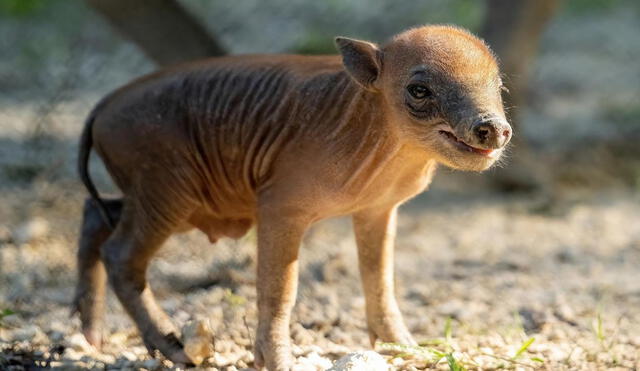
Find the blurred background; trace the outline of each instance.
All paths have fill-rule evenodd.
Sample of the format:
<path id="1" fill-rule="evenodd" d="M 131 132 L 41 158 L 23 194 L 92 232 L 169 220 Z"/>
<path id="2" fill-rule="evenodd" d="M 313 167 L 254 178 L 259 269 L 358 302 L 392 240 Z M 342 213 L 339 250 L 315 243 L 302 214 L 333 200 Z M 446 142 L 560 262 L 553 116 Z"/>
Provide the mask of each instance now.
<path id="1" fill-rule="evenodd" d="M 447 318 L 453 319 L 453 335 L 446 344 L 467 368 L 517 366 L 509 360 L 527 338 L 536 338 L 518 362 L 551 369 L 639 369 L 640 327 L 640 3 L 633 0 L 433 0 L 424 2 L 391 0 L 312 1 L 98 0 L 0 0 L 0 257 L 0 367 L 51 364 L 72 367 L 166 367 L 148 358 L 131 324 L 112 295 L 109 299 L 109 335 L 104 353 L 94 353 L 77 337 L 78 319 L 66 320 L 75 282 L 75 246 L 85 192 L 75 173 L 77 141 L 86 115 L 102 96 L 136 77 L 172 63 L 221 54 L 258 53 L 335 54 L 333 39 L 338 34 L 381 43 L 406 28 L 427 23 L 458 24 L 485 38 L 500 58 L 509 93 L 504 96 L 516 134 L 506 164 L 481 174 L 460 173 L 441 168 L 431 189 L 402 208 L 397 246 L 397 292 L 408 323 L 418 340 L 441 338 Z M 196 233 L 173 238 L 151 267 L 151 281 L 164 307 L 180 325 L 197 316 L 208 318 L 215 330 L 217 355 L 209 363 L 223 370 L 251 366 L 251 330 L 255 326 L 254 235 L 212 246 Z M 309 232 L 303 245 L 300 293 L 292 333 L 302 361 L 319 369 L 347 351 L 367 347 L 363 305 L 355 261 L 355 248 L 348 218 L 320 223 Z M 92 173 L 103 193 L 117 193 L 97 158 L 92 159 Z M 393 361 L 401 368 L 433 367 L 433 360 L 415 359 Z"/>

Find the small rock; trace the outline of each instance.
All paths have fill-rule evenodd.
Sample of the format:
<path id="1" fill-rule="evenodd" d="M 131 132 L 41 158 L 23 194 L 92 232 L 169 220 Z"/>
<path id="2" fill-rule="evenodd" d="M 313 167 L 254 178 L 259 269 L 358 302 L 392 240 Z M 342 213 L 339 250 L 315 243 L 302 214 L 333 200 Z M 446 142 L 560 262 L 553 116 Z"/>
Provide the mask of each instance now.
<path id="1" fill-rule="evenodd" d="M 320 354 L 324 353 L 321 347 L 314 345 L 303 346 L 299 346 L 293 345 L 292 347 L 292 351 L 293 355 L 297 357 L 300 356 L 305 356 L 313 352 Z"/>
<path id="2" fill-rule="evenodd" d="M 553 312 L 553 314 L 557 319 L 566 323 L 574 327 L 580 327 L 576 317 L 574 310 L 568 305 L 564 304 L 559 304 Z"/>
<path id="3" fill-rule="evenodd" d="M 115 332 L 109 336 L 109 342 L 113 344 L 122 345 L 126 344 L 128 337 L 127 333 L 121 332 Z"/>
<path id="4" fill-rule="evenodd" d="M 392 366 L 394 366 L 394 368 L 399 368 L 405 361 L 403 358 L 399 357 L 394 357 L 391 361 Z"/>
<path id="5" fill-rule="evenodd" d="M 205 320 L 194 320 L 186 323 L 182 330 L 183 343 L 185 352 L 196 366 L 201 364 L 206 359 L 213 355 L 212 334 L 211 330 L 208 324 Z"/>
<path id="6" fill-rule="evenodd" d="M 14 230 L 12 234 L 12 238 L 13 242 L 17 245 L 22 245 L 29 242 L 42 238 L 48 234 L 49 230 L 49 223 L 44 219 L 40 217 L 35 217 L 30 220 L 25 222 L 20 225 Z"/>
<path id="7" fill-rule="evenodd" d="M 522 321 L 522 324 L 526 333 L 529 334 L 535 333 L 539 333 L 542 329 L 548 322 L 548 317 L 546 313 L 542 311 L 537 310 L 523 307 L 519 309 L 518 313 Z"/>
<path id="8" fill-rule="evenodd" d="M 145 360 L 142 364 L 144 368 L 151 371 L 156 369 L 160 367 L 161 366 L 161 362 L 159 360 L 155 359 L 148 359 L 150 360 Z"/>
<path id="9" fill-rule="evenodd" d="M 96 356 L 98 360 L 106 364 L 112 364 L 116 362 L 116 358 L 113 354 L 98 353 Z"/>
<path id="10" fill-rule="evenodd" d="M 12 314 L 2 317 L 2 324 L 7 327 L 20 327 L 24 322 L 22 318 L 17 314 Z"/>
<path id="11" fill-rule="evenodd" d="M 318 353 L 312 352 L 305 356 L 297 359 L 296 364 L 293 368 L 293 371 L 307 371 L 316 370 L 320 371 L 325 370 L 332 367 L 332 362 L 328 359 L 321 356 Z"/>
<path id="12" fill-rule="evenodd" d="M 49 325 L 49 327 L 50 331 L 54 331 L 63 333 L 65 332 L 67 328 L 67 324 L 66 324 L 59 320 L 52 320 Z"/>
<path id="13" fill-rule="evenodd" d="M 130 351 L 139 357 L 142 357 L 148 354 L 148 350 L 143 346 L 132 346 L 134 347 L 129 347 Z"/>
<path id="14" fill-rule="evenodd" d="M 351 343 L 352 339 L 352 335 L 338 327 L 335 327 L 330 330 L 329 331 L 326 335 L 327 338 L 336 343 L 343 344 L 347 344 Z"/>
<path id="15" fill-rule="evenodd" d="M 137 356 L 133 353 L 129 351 L 126 350 L 121 352 L 121 356 L 127 360 L 132 362 L 137 360 Z"/>
<path id="16" fill-rule="evenodd" d="M 326 371 L 388 371 L 389 367 L 384 358 L 376 352 L 370 351 L 361 351 L 348 354 L 340 359 L 329 369 Z"/>
<path id="17" fill-rule="evenodd" d="M 326 342 L 323 347 L 324 351 L 323 350 L 322 354 L 330 354 L 336 357 L 340 356 L 344 356 L 350 353 L 351 352 L 349 348 L 343 345 L 332 343 L 334 342 Z"/>
<path id="18" fill-rule="evenodd" d="M 295 343 L 303 346 L 306 345 L 310 345 L 314 343 L 314 338 L 312 333 L 308 330 L 298 323 L 293 323 L 291 331 L 291 336 L 295 342 Z"/>
<path id="19" fill-rule="evenodd" d="M 216 339 L 215 346 L 215 351 L 218 353 L 227 353 L 231 352 L 234 346 L 234 342 L 227 340 L 220 340 Z"/>
<path id="20" fill-rule="evenodd" d="M 213 363 L 218 367 L 226 367 L 231 365 L 232 363 L 230 359 L 225 355 L 217 353 L 216 352 L 213 356 Z M 188 353 L 187 353 L 192 359 L 193 361 L 193 357 Z M 195 364 L 195 359 L 194 362 Z"/>
<path id="21" fill-rule="evenodd" d="M 455 299 L 448 301 L 441 304 L 436 307 L 437 313 L 459 320 L 467 318 L 470 316 L 469 310 L 466 305 L 459 300 Z"/>
<path id="22" fill-rule="evenodd" d="M 49 333 L 49 337 L 50 341 L 56 343 L 62 341 L 64 338 L 64 333 L 59 331 L 54 330 Z"/>
<path id="23" fill-rule="evenodd" d="M 94 349 L 87 341 L 83 335 L 79 333 L 75 333 L 69 337 L 66 341 L 66 346 L 73 349 L 77 351 L 85 352 L 89 352 Z"/>
<path id="24" fill-rule="evenodd" d="M 66 348 L 63 354 L 63 358 L 66 360 L 77 361 L 81 359 L 82 358 L 82 354 L 76 350 L 72 348 Z"/>
<path id="25" fill-rule="evenodd" d="M 241 357 L 240 360 L 240 362 L 242 362 L 246 364 L 250 364 L 250 363 L 254 362 L 254 355 L 252 351 L 245 351 Z"/>
<path id="26" fill-rule="evenodd" d="M 575 248 L 564 248 L 556 253 L 555 257 L 558 262 L 568 264 L 575 263 L 579 261 L 580 254 L 577 252 Z"/>
<path id="27" fill-rule="evenodd" d="M 546 358 L 553 361 L 562 361 L 566 359 L 568 354 L 568 353 L 564 351 L 564 350 L 557 347 L 551 347 L 547 350 L 549 351 L 546 353 Z"/>
<path id="28" fill-rule="evenodd" d="M 13 341 L 30 341 L 34 339 L 38 335 L 40 331 L 38 327 L 34 325 L 29 325 L 27 326 L 13 331 L 12 336 L 11 336 Z"/>
<path id="29" fill-rule="evenodd" d="M 0 225 L 0 243 L 6 243 L 10 241 L 11 239 L 11 234 L 10 229 L 3 225 Z"/>

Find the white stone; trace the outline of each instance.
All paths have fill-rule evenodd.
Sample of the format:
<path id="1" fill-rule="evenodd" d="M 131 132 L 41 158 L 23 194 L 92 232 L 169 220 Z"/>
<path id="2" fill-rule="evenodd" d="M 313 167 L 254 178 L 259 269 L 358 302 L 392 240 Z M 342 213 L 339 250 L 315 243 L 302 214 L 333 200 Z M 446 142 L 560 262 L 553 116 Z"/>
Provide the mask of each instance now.
<path id="1" fill-rule="evenodd" d="M 361 351 L 348 354 L 341 358 L 329 369 L 326 371 L 389 371 L 389 366 L 384 358 L 378 353 L 371 351 Z"/>
<path id="2" fill-rule="evenodd" d="M 71 348 L 77 351 L 86 352 L 90 352 L 93 348 L 87 341 L 83 335 L 79 333 L 75 333 L 66 339 L 65 343 L 67 347 Z"/>
<path id="3" fill-rule="evenodd" d="M 43 237 L 47 235 L 49 231 L 49 223 L 44 219 L 40 217 L 35 217 L 17 226 L 12 234 L 12 239 L 15 245 L 21 245 L 29 242 Z"/>
<path id="4" fill-rule="evenodd" d="M 183 343 L 185 352 L 196 366 L 201 364 L 206 359 L 213 356 L 212 333 L 207 321 L 203 320 L 194 320 L 186 323 L 182 330 Z"/>

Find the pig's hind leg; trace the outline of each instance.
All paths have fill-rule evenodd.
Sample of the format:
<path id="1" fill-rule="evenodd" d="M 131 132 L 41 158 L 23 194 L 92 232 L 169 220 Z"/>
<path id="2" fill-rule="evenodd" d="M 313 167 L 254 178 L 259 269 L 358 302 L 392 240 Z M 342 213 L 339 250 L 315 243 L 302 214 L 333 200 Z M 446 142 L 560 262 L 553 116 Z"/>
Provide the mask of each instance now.
<path id="1" fill-rule="evenodd" d="M 89 343 L 99 349 L 102 341 L 102 333 L 105 305 L 105 298 L 106 278 L 105 269 L 100 257 L 100 248 L 111 234 L 111 229 L 102 216 L 94 200 L 86 199 L 84 207 L 83 218 L 77 254 L 78 280 L 75 295 L 72 306 L 72 314 L 78 312 L 81 318 L 83 334 Z M 112 220 L 117 223 L 120 217 L 123 205 L 121 199 L 102 200 Z"/>
<path id="2" fill-rule="evenodd" d="M 126 200 L 120 220 L 115 230 L 102 247 L 102 258 L 105 264 L 109 281 L 121 303 L 136 324 L 151 355 L 158 350 L 173 362 L 187 364 L 191 363 L 179 340 L 180 335 L 168 316 L 157 303 L 146 278 L 147 267 L 153 255 L 170 235 L 186 220 L 192 209 L 176 200 L 168 201 L 154 197 L 153 199 L 136 197 Z"/>

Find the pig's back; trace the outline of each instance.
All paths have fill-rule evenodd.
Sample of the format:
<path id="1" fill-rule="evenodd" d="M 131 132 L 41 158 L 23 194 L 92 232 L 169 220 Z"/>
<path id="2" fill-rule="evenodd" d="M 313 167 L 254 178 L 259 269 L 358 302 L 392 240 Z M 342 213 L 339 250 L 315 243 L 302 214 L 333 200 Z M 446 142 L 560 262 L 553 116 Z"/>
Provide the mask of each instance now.
<path id="1" fill-rule="evenodd" d="M 96 147 L 120 187 L 129 188 L 140 168 L 150 167 L 149 174 L 165 173 L 168 178 L 159 181 L 168 182 L 173 178 L 182 178 L 177 186 L 175 179 L 170 187 L 187 187 L 206 203 L 212 203 L 216 209 L 225 209 L 224 203 L 251 204 L 256 189 L 268 174 L 271 163 L 292 143 L 300 143 L 300 136 L 311 137 L 314 131 L 320 130 L 321 122 L 336 120 L 340 110 L 329 109 L 329 117 L 322 112 L 339 104 L 354 87 L 342 68 L 338 57 L 268 56 L 247 56 L 217 58 L 166 69 L 141 78 L 116 91 L 102 102 L 104 114 L 98 113 L 94 131 Z"/>

